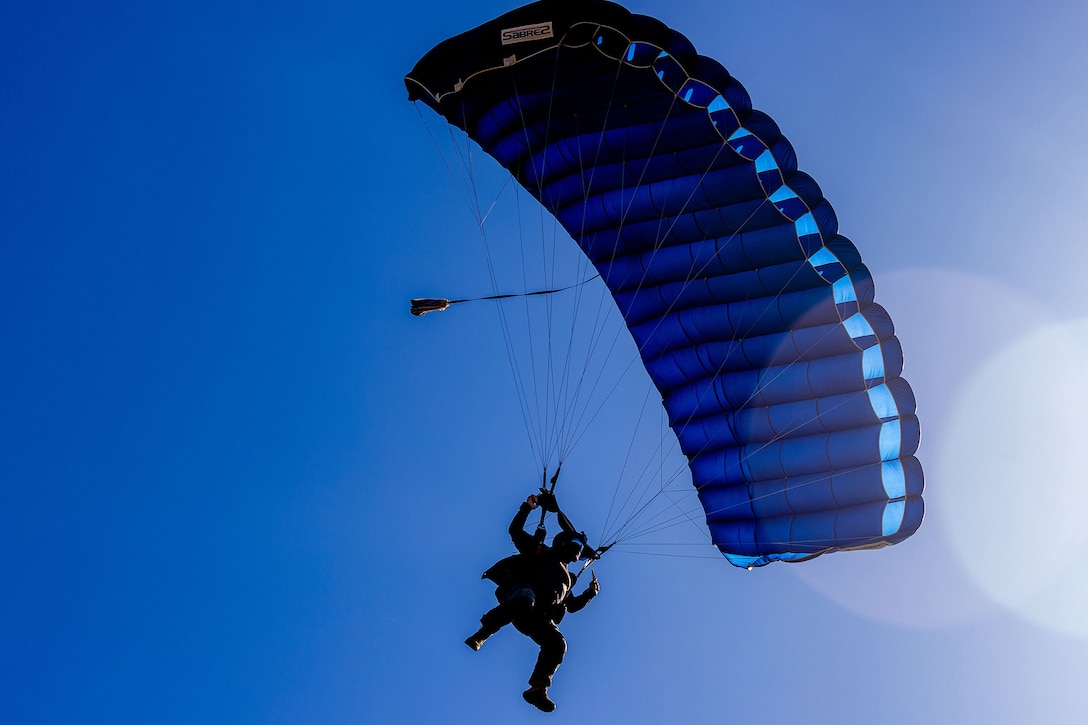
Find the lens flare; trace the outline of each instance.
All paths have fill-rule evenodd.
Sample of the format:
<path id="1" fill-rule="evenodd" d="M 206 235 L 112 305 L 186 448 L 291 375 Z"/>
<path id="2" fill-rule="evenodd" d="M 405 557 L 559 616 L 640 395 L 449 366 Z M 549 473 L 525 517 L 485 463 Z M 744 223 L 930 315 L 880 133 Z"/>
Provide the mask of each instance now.
<path id="1" fill-rule="evenodd" d="M 958 394 L 939 448 L 936 471 L 943 483 L 941 499 L 951 512 L 945 523 L 952 549 L 974 581 L 996 601 L 1038 624 L 1066 633 L 1088 637 L 1088 529 L 1084 526 L 1088 505 L 1088 474 L 1084 459 L 1085 439 L 1084 413 L 1088 408 L 1088 320 L 1047 326 L 1019 339 L 986 362 Z"/>
<path id="2" fill-rule="evenodd" d="M 924 628 L 955 626 L 1000 614 L 1004 609 L 975 577 L 964 572 L 976 566 L 971 556 L 959 556 L 950 552 L 965 551 L 977 534 L 962 506 L 958 504 L 959 474 L 937 463 L 937 450 L 951 463 L 979 457 L 961 443 L 947 440 L 953 416 L 966 389 L 977 389 L 976 373 L 1001 353 L 1009 340 L 1027 336 L 1054 323 L 1054 316 L 1037 302 L 998 280 L 956 270 L 933 268 L 916 268 L 881 274 L 877 297 L 895 317 L 897 333 L 910 353 L 903 372 L 915 389 L 922 428 L 922 443 L 918 455 L 926 471 L 926 518 L 918 532 L 910 539 L 889 549 L 823 557 L 790 570 L 812 587 L 848 609 L 877 620 Z M 1000 397 L 996 384 L 980 389 L 985 399 Z M 1033 372 L 1037 383 L 1046 377 L 1045 368 Z M 1006 538 L 1017 535 L 1011 531 L 999 534 Z"/>

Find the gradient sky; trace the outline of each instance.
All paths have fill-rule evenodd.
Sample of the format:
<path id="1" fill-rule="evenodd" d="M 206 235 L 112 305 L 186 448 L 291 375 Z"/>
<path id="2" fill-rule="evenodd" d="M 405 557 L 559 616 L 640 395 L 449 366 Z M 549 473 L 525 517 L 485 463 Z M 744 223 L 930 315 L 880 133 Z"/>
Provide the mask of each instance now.
<path id="1" fill-rule="evenodd" d="M 515 7 L 502 0 L 375 5 L 342 2 L 103 2 L 5 3 L 0 10 L 0 721 L 19 723 L 173 723 L 536 722 L 545 717 L 519 698 L 536 652 L 527 639 L 505 631 L 475 654 L 461 643 L 494 600 L 478 572 L 511 550 L 505 526 L 537 478 L 493 312 L 471 307 L 417 320 L 406 313 L 410 296 L 489 293 L 477 229 L 431 140 L 438 119 L 408 102 L 401 78 L 432 45 Z M 611 554 L 597 566 L 602 596 L 562 625 L 571 648 L 554 684 L 555 722 L 1003 723 L 1088 721 L 1088 531 L 1083 412 L 1088 406 L 1088 249 L 1083 226 L 1088 6 L 1078 0 L 1052 0 L 1043 7 L 1002 0 L 712 2 L 637 0 L 626 7 L 661 18 L 727 67 L 787 135 L 875 276 L 877 299 L 895 319 L 922 420 L 927 517 L 917 535 L 893 548 L 743 572 L 719 558 Z M 566 466 L 559 497 L 575 522 L 597 537 L 629 437 L 622 409 L 601 414 Z M 647 380 L 624 377 L 640 406 Z"/>

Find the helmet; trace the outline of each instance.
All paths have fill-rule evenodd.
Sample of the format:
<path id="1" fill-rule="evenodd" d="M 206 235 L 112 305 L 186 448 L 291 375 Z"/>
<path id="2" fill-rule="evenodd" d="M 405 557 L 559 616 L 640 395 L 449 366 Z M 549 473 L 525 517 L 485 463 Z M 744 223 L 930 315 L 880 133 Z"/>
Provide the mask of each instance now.
<path id="1" fill-rule="evenodd" d="M 563 531 L 555 535 L 552 541 L 552 547 L 563 561 L 575 561 L 581 557 L 584 551 L 588 546 L 583 535 L 575 532 Z"/>

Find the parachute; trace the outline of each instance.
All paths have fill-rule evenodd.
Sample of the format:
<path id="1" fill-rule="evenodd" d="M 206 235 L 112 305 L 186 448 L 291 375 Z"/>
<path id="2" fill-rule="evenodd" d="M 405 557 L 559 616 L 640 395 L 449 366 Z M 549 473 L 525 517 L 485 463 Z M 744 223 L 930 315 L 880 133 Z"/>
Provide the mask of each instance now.
<path id="1" fill-rule="evenodd" d="M 813 178 L 798 170 L 795 152 L 772 119 L 753 108 L 747 91 L 716 61 L 697 54 L 689 40 L 656 20 L 602 0 L 545 0 L 529 4 L 440 44 L 422 58 L 405 80 L 410 99 L 423 102 L 481 146 L 559 221 L 600 274 L 638 348 L 645 370 L 661 395 L 669 424 L 687 461 L 712 541 L 733 565 L 750 568 L 774 561 L 802 561 L 828 552 L 883 547 L 914 534 L 923 517 L 923 472 L 916 456 L 920 436 L 913 391 L 902 377 L 903 353 L 888 313 L 874 301 L 874 282 L 853 243 L 839 233 L 836 215 Z"/>

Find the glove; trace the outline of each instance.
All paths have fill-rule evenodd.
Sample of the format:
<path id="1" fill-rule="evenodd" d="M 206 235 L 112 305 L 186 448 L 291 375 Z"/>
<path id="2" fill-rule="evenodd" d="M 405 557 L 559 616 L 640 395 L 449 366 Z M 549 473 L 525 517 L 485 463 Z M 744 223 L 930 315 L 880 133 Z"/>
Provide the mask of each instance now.
<path id="1" fill-rule="evenodd" d="M 547 512 L 558 512 L 559 508 L 555 497 L 553 494 L 542 488 L 541 493 L 536 495 L 537 504 Z"/>

